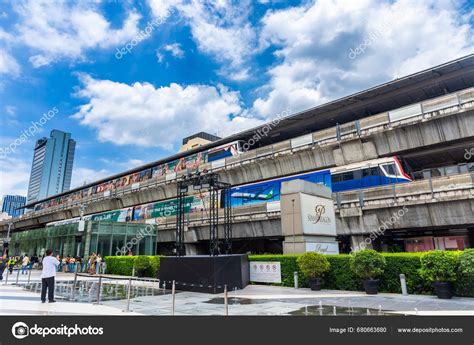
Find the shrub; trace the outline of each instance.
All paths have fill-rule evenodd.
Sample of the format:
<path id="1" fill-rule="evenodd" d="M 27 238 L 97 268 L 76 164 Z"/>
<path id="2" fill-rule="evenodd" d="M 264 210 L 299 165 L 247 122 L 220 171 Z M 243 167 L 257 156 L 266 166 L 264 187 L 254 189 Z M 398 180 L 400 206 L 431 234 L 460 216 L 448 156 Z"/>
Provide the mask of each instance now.
<path id="1" fill-rule="evenodd" d="M 131 276 L 133 271 L 134 266 L 136 271 L 141 264 L 145 264 L 144 276 L 149 277 L 156 278 L 159 270 L 160 264 L 160 256 L 107 256 L 105 260 L 107 267 L 107 273 L 110 274 Z M 140 258 L 145 258 L 145 260 L 140 263 Z M 138 259 L 138 267 L 136 262 Z"/>
<path id="2" fill-rule="evenodd" d="M 427 293 L 431 292 L 431 287 L 425 283 L 419 273 L 419 269 L 421 268 L 421 253 L 382 253 L 386 261 L 384 272 L 380 277 L 381 280 L 380 285 L 380 292 L 388 292 L 401 293 L 400 279 L 399 275 L 404 273 L 406 280 L 408 293 Z"/>
<path id="3" fill-rule="evenodd" d="M 474 281 L 474 248 L 469 249 L 465 249 L 463 253 L 458 256 L 458 266 L 457 279 L 456 294 L 462 296 L 470 297 L 474 297 L 474 286 L 472 285 Z"/>
<path id="4" fill-rule="evenodd" d="M 362 289 L 362 283 L 352 271 L 350 268 L 350 255 L 346 254 L 341 254 L 339 255 L 328 255 L 327 258 L 330 263 L 330 270 L 326 273 L 325 278 L 325 288 L 328 289 L 342 290 L 357 291 Z"/>
<path id="5" fill-rule="evenodd" d="M 462 253 L 458 256 L 458 272 L 465 278 L 470 281 L 474 281 L 474 248 L 470 248 L 472 249 L 467 249 Z"/>
<path id="6" fill-rule="evenodd" d="M 311 279 L 316 278 L 320 278 L 326 272 L 330 269 L 330 264 L 325 255 L 315 252 L 307 252 L 297 258 L 297 262 L 300 269 L 303 273 L 307 277 Z"/>
<path id="7" fill-rule="evenodd" d="M 359 251 L 351 255 L 350 266 L 352 271 L 359 277 L 363 279 L 374 279 L 382 274 L 386 265 L 385 259 L 383 255 L 376 251 L 371 249 L 364 249 L 366 250 Z"/>
<path id="8" fill-rule="evenodd" d="M 144 275 L 146 270 L 147 270 L 151 267 L 151 263 L 149 258 L 145 256 L 138 256 L 135 260 L 134 264 L 135 266 L 135 271 L 138 272 L 139 276 L 143 274 Z"/>
<path id="9" fill-rule="evenodd" d="M 454 252 L 446 251 L 435 250 L 424 253 L 421 258 L 421 266 L 420 273 L 421 277 L 429 283 L 436 282 L 434 281 L 443 282 L 453 282 L 456 280 L 457 258 L 458 254 Z"/>
<path id="10" fill-rule="evenodd" d="M 106 266 L 106 270 L 107 274 L 131 276 L 132 274 L 134 263 L 136 257 L 132 256 L 107 256 L 105 258 Z"/>

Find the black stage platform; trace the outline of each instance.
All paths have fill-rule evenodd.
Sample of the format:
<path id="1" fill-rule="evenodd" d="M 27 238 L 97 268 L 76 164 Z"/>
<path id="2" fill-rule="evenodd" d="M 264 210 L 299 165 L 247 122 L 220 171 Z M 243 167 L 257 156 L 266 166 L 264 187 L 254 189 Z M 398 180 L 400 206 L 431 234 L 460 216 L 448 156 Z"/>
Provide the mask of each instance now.
<path id="1" fill-rule="evenodd" d="M 209 256 L 201 255 L 195 256 L 167 257 L 161 257 L 160 262 L 159 278 L 162 282 L 166 282 L 166 286 L 171 287 L 172 280 L 175 280 L 175 285 L 177 290 L 211 293 L 219 293 L 224 291 L 224 285 L 227 285 L 228 292 L 234 290 L 234 288 L 241 289 L 248 285 L 249 281 L 249 264 L 247 254 L 232 254 L 230 255 Z"/>

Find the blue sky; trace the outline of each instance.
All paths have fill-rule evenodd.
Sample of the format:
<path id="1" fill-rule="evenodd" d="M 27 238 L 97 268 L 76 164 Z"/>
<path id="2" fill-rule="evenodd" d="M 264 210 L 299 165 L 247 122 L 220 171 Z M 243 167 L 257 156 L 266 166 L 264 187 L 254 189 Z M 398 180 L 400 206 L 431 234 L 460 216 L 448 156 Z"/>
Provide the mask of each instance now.
<path id="1" fill-rule="evenodd" d="M 182 138 L 202 130 L 224 136 L 267 121 L 286 110 L 293 113 L 366 88 L 469 54 L 473 52 L 474 2 L 441 0 L 353 1 L 324 0 L 316 1 L 187 1 L 181 0 L 117 1 L 0 1 L 0 149 L 15 148 L 0 157 L 1 186 L 0 195 L 9 193 L 26 195 L 34 142 L 54 129 L 69 131 L 77 142 L 73 179 L 73 187 L 176 153 Z M 21 133 L 55 106 L 60 111 L 37 132 L 19 144 Z"/>

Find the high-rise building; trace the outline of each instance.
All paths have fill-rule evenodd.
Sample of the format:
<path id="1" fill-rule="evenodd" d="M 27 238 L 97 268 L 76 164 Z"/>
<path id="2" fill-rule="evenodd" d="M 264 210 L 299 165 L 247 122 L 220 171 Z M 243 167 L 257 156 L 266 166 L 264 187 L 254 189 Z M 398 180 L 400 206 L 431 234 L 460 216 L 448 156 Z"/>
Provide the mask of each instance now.
<path id="1" fill-rule="evenodd" d="M 24 210 L 23 208 L 19 209 L 17 208 L 23 207 L 26 203 L 26 198 L 25 196 L 13 195 L 5 195 L 3 199 L 2 209 L 3 210 L 1 211 L 6 213 L 14 218 L 24 214 Z"/>
<path id="2" fill-rule="evenodd" d="M 52 195 L 57 194 L 69 190 L 70 186 L 76 142 L 71 138 L 71 134 L 57 130 L 52 130 L 49 138 L 45 137 L 37 140 L 34 153 L 28 191 L 27 202 L 29 203 L 37 201 Z"/>

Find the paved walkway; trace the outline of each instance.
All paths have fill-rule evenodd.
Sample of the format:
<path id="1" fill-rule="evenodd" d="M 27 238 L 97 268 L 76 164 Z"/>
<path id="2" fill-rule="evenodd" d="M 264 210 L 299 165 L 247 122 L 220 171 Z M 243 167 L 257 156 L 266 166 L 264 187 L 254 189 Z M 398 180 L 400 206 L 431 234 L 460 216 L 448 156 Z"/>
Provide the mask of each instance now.
<path id="1" fill-rule="evenodd" d="M 228 307 L 229 315 L 356 315 L 398 314 L 429 315 L 474 315 L 474 298 L 454 298 L 450 300 L 441 300 L 434 296 L 416 295 L 403 296 L 399 294 L 391 294 L 383 293 L 373 296 L 360 292 L 325 290 L 316 292 L 306 289 L 258 285 L 249 285 L 243 290 L 229 292 Z M 16 286 L 16 271 L 9 279 L 8 285 L 0 281 L 0 315 L 131 315 L 122 311 L 126 309 L 126 301 L 123 297 L 128 280 L 103 278 L 103 300 L 100 304 L 72 302 L 65 301 L 61 296 L 70 296 L 70 283 L 74 278 L 73 274 L 59 273 L 57 278 L 59 289 L 57 296 L 58 302 L 53 304 L 39 302 L 39 271 L 33 271 L 30 278 L 36 289 L 28 290 L 23 288 L 28 279 L 26 275 L 20 275 Z M 162 289 L 158 291 L 156 283 L 146 282 L 133 282 L 133 294 L 130 303 L 130 309 L 134 315 L 172 315 L 172 296 Z M 225 310 L 223 294 L 208 294 L 189 292 L 178 292 L 175 297 L 175 315 L 225 315 Z M 82 283 L 81 293 L 85 296 L 96 295 L 98 277 L 77 277 Z"/>

